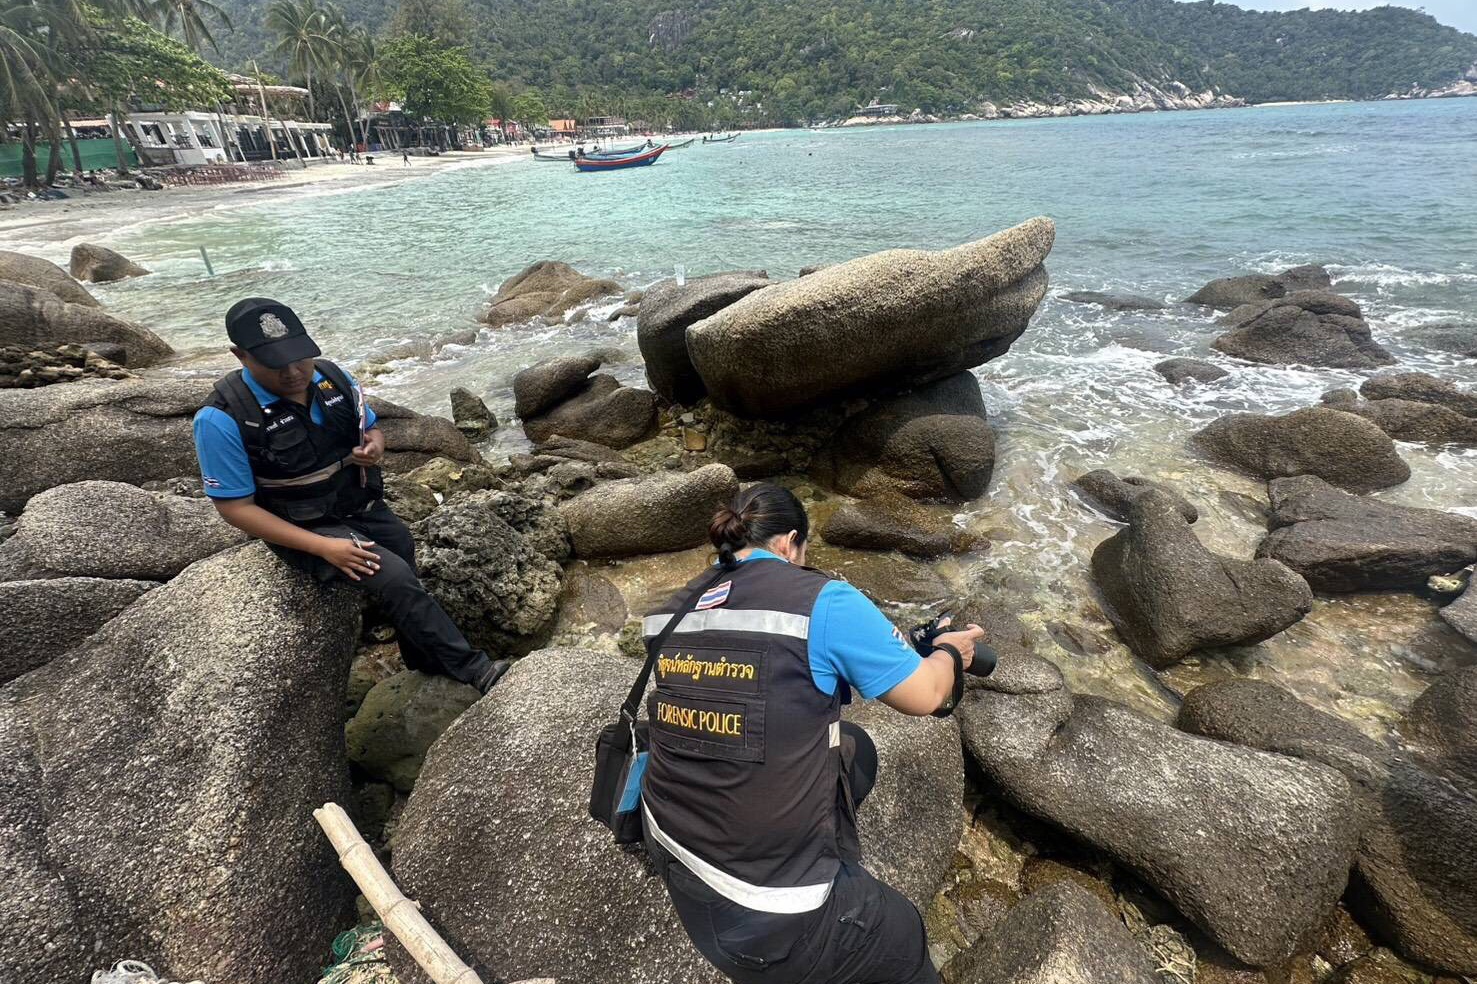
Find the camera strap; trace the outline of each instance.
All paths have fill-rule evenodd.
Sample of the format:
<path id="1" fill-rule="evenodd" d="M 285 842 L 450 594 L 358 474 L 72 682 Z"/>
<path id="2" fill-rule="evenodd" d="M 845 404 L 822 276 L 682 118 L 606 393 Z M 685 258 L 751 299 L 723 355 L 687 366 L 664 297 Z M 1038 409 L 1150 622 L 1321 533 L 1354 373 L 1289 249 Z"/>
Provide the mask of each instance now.
<path id="1" fill-rule="evenodd" d="M 933 646 L 934 650 L 947 652 L 952 656 L 954 668 L 954 680 L 951 698 L 931 714 L 936 717 L 946 717 L 953 713 L 962 698 L 964 686 L 964 671 L 962 653 L 952 644 L 934 642 Z"/>
<path id="2" fill-rule="evenodd" d="M 706 578 L 695 587 L 662 629 L 646 642 L 647 658 L 621 710 L 621 718 L 633 728 L 641 699 L 647 688 L 659 652 L 678 625 L 695 607 L 705 592 L 716 584 L 721 577 L 732 574 L 733 568 L 719 563 L 711 577 Z"/>

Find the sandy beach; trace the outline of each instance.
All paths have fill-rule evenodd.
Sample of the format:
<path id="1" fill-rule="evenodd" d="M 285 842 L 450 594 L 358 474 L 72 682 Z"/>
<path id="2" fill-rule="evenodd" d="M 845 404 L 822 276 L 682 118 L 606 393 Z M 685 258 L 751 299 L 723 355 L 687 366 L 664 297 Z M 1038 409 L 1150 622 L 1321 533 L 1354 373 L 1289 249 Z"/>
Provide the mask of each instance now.
<path id="1" fill-rule="evenodd" d="M 284 177 L 273 181 L 199 187 L 171 187 L 159 192 L 126 189 L 78 194 L 63 200 L 25 202 L 11 206 L 0 206 L 0 242 L 8 249 L 41 251 L 114 234 L 123 226 L 140 224 L 136 214 L 145 202 L 155 207 L 143 223 L 172 222 L 213 211 L 258 204 L 305 195 L 348 193 L 415 180 L 451 170 L 504 163 L 530 156 L 527 146 L 501 146 L 477 152 L 447 152 L 435 157 L 412 157 L 409 168 L 396 156 L 382 155 L 375 165 L 324 162 L 311 164 L 305 169 L 294 163 L 286 164 Z"/>

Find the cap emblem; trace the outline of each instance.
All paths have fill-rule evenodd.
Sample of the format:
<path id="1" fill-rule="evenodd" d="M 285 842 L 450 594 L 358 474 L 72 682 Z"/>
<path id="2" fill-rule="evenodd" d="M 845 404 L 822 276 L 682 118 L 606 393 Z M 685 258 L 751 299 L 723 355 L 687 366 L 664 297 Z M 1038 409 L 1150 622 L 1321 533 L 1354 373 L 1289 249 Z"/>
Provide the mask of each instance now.
<path id="1" fill-rule="evenodd" d="M 286 337 L 289 332 L 288 326 L 274 314 L 267 313 L 260 316 L 259 323 L 260 329 L 264 337 L 271 339 L 278 339 Z"/>

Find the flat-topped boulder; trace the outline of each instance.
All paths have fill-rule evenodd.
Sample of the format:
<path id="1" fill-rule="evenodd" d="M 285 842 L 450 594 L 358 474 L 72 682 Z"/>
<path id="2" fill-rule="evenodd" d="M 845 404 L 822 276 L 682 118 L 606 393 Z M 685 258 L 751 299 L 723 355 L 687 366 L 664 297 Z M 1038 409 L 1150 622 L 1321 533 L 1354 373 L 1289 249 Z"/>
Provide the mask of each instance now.
<path id="1" fill-rule="evenodd" d="M 658 427 L 656 395 L 646 390 L 622 385 L 615 377 L 605 374 L 596 374 L 583 383 L 579 389 L 539 415 L 522 419 L 525 436 L 535 443 L 546 442 L 555 437 L 568 437 L 617 449 L 627 448 L 652 436 Z"/>
<path id="2" fill-rule="evenodd" d="M 1145 882 L 1237 959 L 1255 966 L 1274 966 L 1293 954 L 1326 919 L 1345 888 L 1358 833 L 1357 809 L 1350 785 L 1339 772 L 1322 765 L 1187 735 L 1111 701 L 1072 695 L 1051 663 L 1030 655 L 1002 659 L 995 673 L 968 690 L 957 712 L 967 752 L 1011 804 L 1091 844 Z"/>
<path id="3" fill-rule="evenodd" d="M 1207 361 L 1183 357 L 1178 357 L 1162 361 L 1153 367 L 1155 371 L 1173 385 L 1183 385 L 1191 382 L 1204 384 L 1214 382 L 1229 375 L 1228 371 Z"/>
<path id="4" fill-rule="evenodd" d="M 675 278 L 664 279 L 646 290 L 640 302 L 637 326 L 637 339 L 646 367 L 647 378 L 653 390 L 668 400 L 689 406 L 704 396 L 706 389 L 688 354 L 686 337 L 687 327 L 714 314 L 743 297 L 770 284 L 769 279 L 754 272 L 736 271 L 691 278 L 679 285 Z"/>
<path id="5" fill-rule="evenodd" d="M 515 403 L 515 413 L 521 419 L 529 419 L 545 413 L 585 387 L 589 376 L 601 367 L 601 360 L 591 356 L 562 356 L 545 360 L 516 373 L 512 381 Z"/>
<path id="6" fill-rule="evenodd" d="M 688 473 L 669 473 L 604 483 L 559 506 L 569 529 L 574 555 L 581 558 L 619 557 L 678 551 L 706 543 L 708 526 L 718 506 L 730 500 L 738 491 L 738 482 L 731 468 L 715 463 Z"/>
<path id="7" fill-rule="evenodd" d="M 936 514 L 895 492 L 884 492 L 874 497 L 845 504 L 832 514 L 820 531 L 821 538 L 832 545 L 865 550 L 895 550 L 921 557 L 930 557 L 966 552 L 979 546 L 978 538 L 957 527 L 947 518 Z"/>
<path id="8" fill-rule="evenodd" d="M 172 349 L 159 337 L 147 329 L 109 314 L 97 306 L 66 301 L 48 290 L 0 280 L 0 345 L 34 349 L 51 349 L 68 344 L 121 346 L 124 354 L 123 363 L 131 368 L 152 365 L 172 353 Z"/>
<path id="9" fill-rule="evenodd" d="M 1329 399 L 1340 391 L 1324 395 L 1324 402 L 1340 410 L 1357 415 L 1372 422 L 1393 439 L 1415 443 L 1477 447 L 1477 417 L 1466 416 L 1444 405 L 1401 398 L 1384 398 L 1368 400 L 1350 399 Z"/>
<path id="10" fill-rule="evenodd" d="M 1258 559 L 1246 562 L 1214 553 L 1202 545 L 1172 499 L 1157 490 L 1143 494 L 1127 507 L 1128 527 L 1099 545 L 1092 555 L 1092 573 L 1107 602 L 1107 613 L 1133 652 L 1155 669 L 1164 669 L 1199 649 L 1264 641 L 1295 623 L 1311 610 L 1313 597 L 1304 579 L 1276 560 Z"/>
<path id="11" fill-rule="evenodd" d="M 1046 290 L 1047 278 L 1043 264 L 1055 236 L 1051 220 L 1037 218 L 983 240 L 942 251 L 890 250 L 829 266 L 808 276 L 756 291 L 687 328 L 687 349 L 715 405 L 743 417 L 780 417 L 843 397 L 897 389 L 901 383 L 938 379 L 981 364 L 1004 353 L 1027 326 Z"/>
<path id="12" fill-rule="evenodd" d="M 358 636 L 360 596 L 351 590 L 328 588 L 291 569 L 259 543 L 196 563 L 170 583 L 146 593 L 76 648 L 0 688 L 0 834 L 6 875 L 0 882 L 0 905 L 8 922 L 6 944 L 0 948 L 0 978 L 10 984 L 76 982 L 124 955 L 147 963 L 166 979 L 266 984 L 315 979 L 321 970 L 325 944 L 351 920 L 353 890 L 310 812 L 327 801 L 346 802 L 349 791 L 343 740 L 343 686 Z"/>
<path id="13" fill-rule="evenodd" d="M 1235 311 L 1227 319 L 1231 329 L 1211 343 L 1218 351 L 1253 362 L 1281 365 L 1304 365 L 1337 368 L 1371 368 L 1393 364 L 1396 358 L 1375 341 L 1358 305 L 1344 296 L 1323 291 L 1297 291 L 1280 298 Z"/>
<path id="14" fill-rule="evenodd" d="M 125 482 L 91 481 L 58 486 L 32 497 L 18 521 L 14 535 L 0 544 L 0 579 L 92 577 L 166 581 L 199 560 L 246 541 L 247 535 L 222 521 L 210 501 L 147 491 Z"/>
<path id="15" fill-rule="evenodd" d="M 573 309 L 599 298 L 621 293 L 622 287 L 613 280 L 590 278 L 566 263 L 545 260 L 537 262 L 504 281 L 488 304 L 478 315 L 480 322 L 495 327 L 536 319 L 559 319 Z"/>
<path id="16" fill-rule="evenodd" d="M 149 275 L 150 271 L 112 249 L 91 243 L 81 243 L 74 246 L 70 254 L 69 263 L 71 276 L 80 281 L 99 283 L 111 282 L 135 276 Z"/>
<path id="17" fill-rule="evenodd" d="M 191 424 L 192 416 L 210 395 L 214 379 L 153 376 L 128 380 L 87 380 L 30 391 L 0 390 L 0 459 L 8 463 L 0 472 L 0 510 L 17 513 L 31 496 L 54 486 L 97 479 L 136 484 L 198 474 Z M 407 470 L 440 455 L 468 463 L 479 459 L 475 451 L 450 420 L 422 415 L 372 396 L 368 401 L 380 419 L 387 446 L 386 470 Z"/>
<path id="18" fill-rule="evenodd" d="M 1370 377 L 1360 387 L 1360 394 L 1369 400 L 1397 399 L 1441 406 L 1466 417 L 1477 418 L 1477 389 L 1460 387 L 1450 381 L 1422 372 L 1405 372 Z"/>
<path id="19" fill-rule="evenodd" d="M 1328 290 L 1331 286 L 1331 279 L 1325 268 L 1319 265 L 1305 265 L 1288 269 L 1279 275 L 1256 274 L 1217 279 L 1210 282 L 1186 299 L 1186 303 L 1197 304 L 1227 311 L 1249 304 L 1258 304 L 1283 297 L 1292 292 L 1306 290 Z"/>
<path id="20" fill-rule="evenodd" d="M 1212 422 L 1191 437 L 1191 446 L 1219 463 L 1257 478 L 1268 479 L 1312 474 L 1349 491 L 1364 493 L 1401 484 L 1410 477 L 1410 468 L 1399 455 L 1391 438 L 1371 422 L 1329 406 L 1303 408 L 1280 416 L 1243 413 L 1226 415 Z"/>
<path id="21" fill-rule="evenodd" d="M 1154 489 L 1169 497 L 1177 511 L 1187 523 L 1195 523 L 1199 517 L 1198 509 L 1168 486 L 1139 476 L 1119 477 L 1107 469 L 1096 469 L 1081 476 L 1070 484 L 1070 488 L 1088 504 L 1118 522 L 1128 522 L 1129 509 L 1136 500 Z"/>
<path id="22" fill-rule="evenodd" d="M 1455 572 L 1477 561 L 1477 520 L 1455 513 L 1405 506 L 1345 493 L 1312 475 L 1272 480 L 1268 487 L 1271 531 L 1258 547 L 1257 556 L 1275 559 L 1303 576 L 1317 590 L 1331 592 L 1422 587 L 1430 576 Z"/>
<path id="23" fill-rule="evenodd" d="M 64 302 L 92 307 L 100 307 L 100 303 L 75 279 L 59 266 L 47 260 L 8 250 L 0 250 L 0 281 L 33 287 L 57 297 Z"/>
<path id="24" fill-rule="evenodd" d="M 1064 300 L 1080 304 L 1091 304 L 1115 311 L 1153 311 L 1165 309 L 1169 306 L 1155 299 L 1131 293 L 1114 291 L 1109 292 L 1084 290 L 1066 292 L 1058 296 Z"/>
<path id="25" fill-rule="evenodd" d="M 847 494 L 865 497 L 892 491 L 914 499 L 954 502 L 966 502 L 985 494 L 995 462 L 995 438 L 988 422 L 978 379 L 972 373 L 962 372 L 925 385 L 909 393 L 879 401 L 846 420 L 811 463 L 811 473 L 820 483 Z"/>
<path id="26" fill-rule="evenodd" d="M 149 581 L 107 579 L 91 577 L 66 577 L 50 579 L 0 581 L 0 611 L 4 612 L 6 643 L 0 650 L 0 684 L 46 664 L 76 646 L 157 584 Z"/>

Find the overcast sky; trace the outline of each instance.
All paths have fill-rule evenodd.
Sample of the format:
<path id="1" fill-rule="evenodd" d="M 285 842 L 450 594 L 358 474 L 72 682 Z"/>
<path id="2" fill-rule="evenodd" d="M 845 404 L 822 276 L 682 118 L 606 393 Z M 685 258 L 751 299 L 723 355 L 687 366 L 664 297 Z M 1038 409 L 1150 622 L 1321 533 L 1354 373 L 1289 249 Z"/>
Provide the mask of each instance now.
<path id="1" fill-rule="evenodd" d="M 1425 0 L 1421 2 L 1397 0 L 1295 0 L 1230 0 L 1237 6 L 1261 10 L 1292 10 L 1306 8 L 1366 9 L 1391 3 L 1397 5 L 1423 9 L 1442 23 L 1477 34 L 1477 0 Z"/>

